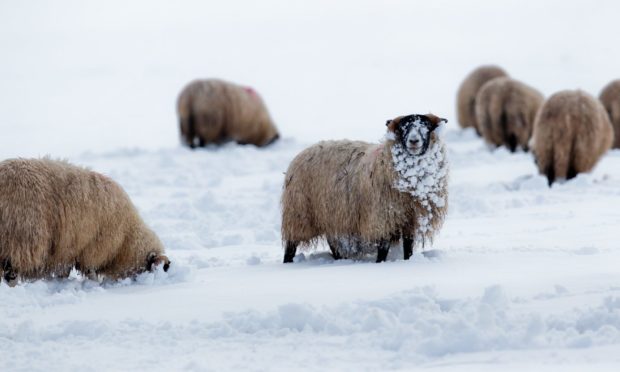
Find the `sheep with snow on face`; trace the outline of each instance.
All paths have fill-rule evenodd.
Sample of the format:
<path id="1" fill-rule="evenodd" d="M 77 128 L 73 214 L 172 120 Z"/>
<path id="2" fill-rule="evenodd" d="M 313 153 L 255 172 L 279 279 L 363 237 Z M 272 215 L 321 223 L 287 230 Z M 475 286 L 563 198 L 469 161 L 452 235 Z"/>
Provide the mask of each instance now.
<path id="1" fill-rule="evenodd" d="M 615 80 L 608 84 L 601 92 L 599 98 L 606 110 L 609 116 L 614 129 L 615 137 L 613 145 L 613 148 L 620 148 L 620 78 L 619 80 Z"/>
<path id="2" fill-rule="evenodd" d="M 191 148 L 198 146 L 203 147 L 208 144 L 219 144 L 232 141 L 242 144 L 252 144 L 260 147 L 271 144 L 279 138 L 278 132 L 262 99 L 254 89 L 217 79 L 194 80 L 181 91 L 177 101 L 177 110 L 182 141 Z"/>
<path id="3" fill-rule="evenodd" d="M 326 238 L 335 258 L 347 257 L 355 253 L 377 253 L 377 263 L 386 260 L 391 243 L 403 238 L 404 258 L 408 259 L 412 253 L 413 246 L 430 240 L 437 233 L 443 222 L 447 209 L 447 188 L 448 166 L 444 144 L 435 130 L 445 120 L 430 114 L 401 116 L 388 121 L 386 138 L 380 145 L 357 141 L 322 141 L 304 150 L 293 159 L 286 172 L 282 198 L 282 237 L 285 248 L 284 263 L 292 262 L 298 246 L 313 246 L 321 237 Z"/>
<path id="4" fill-rule="evenodd" d="M 90 277 L 101 275 L 113 279 L 134 275 L 161 265 L 166 272 L 170 263 L 158 238 L 144 223 L 127 195 L 120 186 L 109 178 L 95 172 L 60 161 L 45 159 L 11 159 L 0 162 L 0 273 L 0 277 L 13 286 L 19 278 L 36 279 L 67 276 L 73 267 Z"/>
<path id="5" fill-rule="evenodd" d="M 542 94 L 536 90 L 516 80 L 506 77 L 500 77 L 491 80 L 484 84 L 477 94 L 475 102 L 476 122 L 481 135 L 487 143 L 497 146 L 507 146 L 512 153 L 519 147 L 526 151 L 528 150 L 528 143 L 531 138 L 535 116 L 544 99 Z"/>
<path id="6" fill-rule="evenodd" d="M 489 81 L 496 78 L 508 76 L 506 72 L 498 66 L 490 65 L 485 65 L 477 68 L 468 75 L 461 84 L 457 93 L 457 113 L 459 125 L 463 128 L 473 127 L 479 135 L 480 133 L 479 126 L 476 119 L 475 106 L 476 108 L 476 96 L 482 86 Z"/>
<path id="7" fill-rule="evenodd" d="M 578 90 L 574 91 L 567 90 L 554 94 L 543 104 L 538 113 L 535 121 L 531 147 L 540 173 L 547 177 L 549 185 L 559 179 L 567 180 L 575 177 L 579 173 L 591 171 L 601 157 L 611 146 L 614 135 L 612 126 L 606 111 L 600 102 L 585 92 Z"/>

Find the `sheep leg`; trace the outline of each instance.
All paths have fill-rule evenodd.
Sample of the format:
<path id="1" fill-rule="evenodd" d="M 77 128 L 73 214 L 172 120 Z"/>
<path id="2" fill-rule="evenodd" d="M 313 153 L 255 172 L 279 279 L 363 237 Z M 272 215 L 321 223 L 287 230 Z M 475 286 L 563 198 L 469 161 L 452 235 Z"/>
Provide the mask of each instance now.
<path id="1" fill-rule="evenodd" d="M 286 246 L 283 263 L 292 263 L 294 258 L 296 254 L 297 247 L 299 243 L 294 241 L 286 241 Z"/>
<path id="2" fill-rule="evenodd" d="M 547 167 L 546 172 L 545 171 L 548 181 L 548 185 L 551 186 L 555 180 L 555 170 L 552 163 Z"/>
<path id="3" fill-rule="evenodd" d="M 195 149 L 195 145 L 194 140 L 196 136 L 195 125 L 195 121 L 193 115 L 189 115 L 186 119 L 187 124 L 187 128 L 186 139 L 188 144 L 191 149 Z"/>
<path id="4" fill-rule="evenodd" d="M 279 134 L 277 134 L 269 140 L 264 146 L 268 146 L 272 144 L 277 141 L 280 137 Z"/>
<path id="5" fill-rule="evenodd" d="M 404 260 L 409 260 L 413 253 L 413 239 L 409 236 L 403 236 L 403 248 Z"/>
<path id="6" fill-rule="evenodd" d="M 378 242 L 378 250 L 376 262 L 378 263 L 386 261 L 389 252 L 390 246 L 390 241 L 386 239 L 383 239 Z"/>
<path id="7" fill-rule="evenodd" d="M 577 176 L 577 172 L 572 164 L 571 164 L 568 169 L 568 170 L 567 174 L 566 179 L 569 180 L 576 177 Z"/>
<path id="8" fill-rule="evenodd" d="M 511 152 L 515 153 L 517 148 L 518 142 L 516 136 L 513 134 L 509 134 L 506 140 L 506 141 L 509 148 Z"/>
<path id="9" fill-rule="evenodd" d="M 94 281 L 96 282 L 100 282 L 99 277 L 99 275 L 96 270 L 92 269 L 84 269 L 86 270 L 82 271 L 83 276 L 88 280 Z"/>
<path id="10" fill-rule="evenodd" d="M 339 252 L 338 247 L 339 247 L 337 241 L 332 239 L 327 239 L 328 244 L 334 260 L 338 260 L 342 258 L 342 257 Z"/>
<path id="11" fill-rule="evenodd" d="M 3 272 L 2 279 L 4 279 L 10 287 L 14 287 L 17 283 L 17 274 L 13 269 L 11 263 L 9 259 L 7 259 L 3 261 L 2 266 Z"/>

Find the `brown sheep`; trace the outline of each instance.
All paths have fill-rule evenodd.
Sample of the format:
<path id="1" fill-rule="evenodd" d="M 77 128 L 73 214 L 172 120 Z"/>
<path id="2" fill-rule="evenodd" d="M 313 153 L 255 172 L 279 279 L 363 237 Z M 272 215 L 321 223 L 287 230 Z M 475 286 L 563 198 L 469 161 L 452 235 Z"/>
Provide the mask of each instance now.
<path id="1" fill-rule="evenodd" d="M 479 67 L 470 73 L 460 85 L 457 95 L 457 113 L 459 125 L 463 128 L 473 127 L 479 135 L 480 133 L 476 119 L 475 110 L 475 104 L 476 96 L 480 88 L 487 82 L 495 78 L 509 76 L 506 72 L 498 66 L 489 65 Z"/>
<path id="2" fill-rule="evenodd" d="M 231 140 L 241 144 L 253 144 L 257 146 L 266 146 L 278 139 L 279 135 L 262 99 L 252 88 L 243 86 L 217 79 L 193 80 L 183 89 L 178 98 L 177 105 L 177 111 L 180 123 L 180 130 L 182 139 L 186 145 L 193 148 L 197 145 L 203 147 L 208 144 L 220 144 Z"/>
<path id="3" fill-rule="evenodd" d="M 487 143 L 497 146 L 503 145 L 509 148 L 511 152 L 515 152 L 518 146 L 527 151 L 533 128 L 533 124 L 536 114 L 544 99 L 542 94 L 536 90 L 516 80 L 506 77 L 500 77 L 489 81 L 482 86 L 476 97 L 476 122 L 481 135 Z"/>
<path id="4" fill-rule="evenodd" d="M 432 239 L 441 226 L 447 210 L 447 180 L 448 166 L 443 142 L 434 130 L 445 120 L 429 114 L 401 116 L 387 122 L 386 140 L 379 145 L 358 141 L 323 141 L 304 150 L 293 159 L 286 173 L 282 201 L 282 237 L 285 247 L 284 263 L 292 262 L 298 245 L 312 246 L 322 237 L 326 238 L 336 259 L 360 251 L 364 253 L 377 252 L 377 262 L 385 261 L 391 244 L 403 237 L 404 259 L 411 257 L 413 245 Z"/>
<path id="5" fill-rule="evenodd" d="M 153 268 L 162 263 L 166 272 L 170 263 L 158 238 L 144 223 L 124 190 L 111 179 L 95 172 L 60 161 L 44 159 L 11 159 L 0 162 L 0 277 L 13 285 L 19 278 L 34 279 L 66 276 L 73 266 L 89 277 L 100 274 L 112 279 L 127 277 Z"/>
<path id="6" fill-rule="evenodd" d="M 556 179 L 570 179 L 576 177 L 577 173 L 588 172 L 593 168 L 600 158 L 611 146 L 614 134 L 609 118 L 602 104 L 592 96 L 580 90 L 573 91 L 567 90 L 554 94 L 543 104 L 536 117 L 531 147 L 540 173 L 547 176 L 550 186 Z"/>
<path id="7" fill-rule="evenodd" d="M 612 124 L 614 128 L 615 138 L 613 145 L 613 148 L 620 148 L 620 78 L 619 80 L 615 80 L 608 84 L 601 92 L 599 98 L 609 115 Z"/>

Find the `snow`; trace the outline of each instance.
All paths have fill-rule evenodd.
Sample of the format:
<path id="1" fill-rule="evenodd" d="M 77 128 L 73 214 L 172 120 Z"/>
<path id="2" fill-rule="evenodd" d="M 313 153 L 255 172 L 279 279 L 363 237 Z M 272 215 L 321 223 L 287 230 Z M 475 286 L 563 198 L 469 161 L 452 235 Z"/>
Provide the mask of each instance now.
<path id="1" fill-rule="evenodd" d="M 74 273 L 70 279 L 23 283 L 13 288 L 0 283 L 0 370 L 282 370 L 532 370 L 617 370 L 620 366 L 620 234 L 620 150 L 609 151 L 592 172 L 549 188 L 528 153 L 489 148 L 470 130 L 457 130 L 454 108 L 456 91 L 463 76 L 478 64 L 493 62 L 548 95 L 558 90 L 579 87 L 594 94 L 616 76 L 619 54 L 610 38 L 618 33 L 615 1 L 469 2 L 341 1 L 181 2 L 108 1 L 0 2 L 0 158 L 46 155 L 65 158 L 111 176 L 125 188 L 147 223 L 159 234 L 173 263 L 168 272 L 145 273 L 134 280 L 94 283 Z M 385 134 L 385 120 L 402 114 L 431 112 L 449 119 L 443 134 L 450 163 L 448 217 L 432 245 L 405 262 L 399 249 L 391 249 L 388 261 L 377 265 L 372 258 L 334 261 L 323 244 L 317 252 L 299 254 L 292 264 L 282 265 L 279 201 L 286 167 L 297 153 L 317 140 L 347 138 L 375 142 Z M 194 151 L 180 147 L 173 104 L 177 93 L 187 81 L 200 76 L 222 77 L 255 87 L 265 100 L 284 138 L 267 149 L 231 144 Z"/>

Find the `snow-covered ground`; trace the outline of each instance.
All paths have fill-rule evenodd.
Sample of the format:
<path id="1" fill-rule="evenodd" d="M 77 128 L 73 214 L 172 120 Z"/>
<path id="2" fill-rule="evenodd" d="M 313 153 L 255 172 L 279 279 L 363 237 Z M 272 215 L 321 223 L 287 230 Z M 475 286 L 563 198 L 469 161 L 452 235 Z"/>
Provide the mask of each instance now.
<path id="1" fill-rule="evenodd" d="M 619 6 L 612 2 L 435 1 L 431 2 L 380 1 L 304 2 L 271 0 L 258 2 L 32 2 L 0 1 L 0 158 L 51 154 L 108 174 L 125 187 L 146 221 L 161 237 L 173 262 L 169 272 L 146 273 L 134 280 L 99 284 L 76 277 L 62 281 L 24 283 L 12 288 L 0 284 L 0 370 L 260 370 L 411 370 L 423 367 L 444 370 L 618 370 L 620 366 L 620 150 L 610 151 L 593 172 L 548 189 L 545 179 L 537 175 L 531 154 L 488 149 L 472 131 L 460 131 L 455 124 L 454 99 L 459 82 L 472 67 L 491 60 L 547 94 L 560 89 L 580 87 L 594 93 L 616 76 L 620 52 L 614 47 Z M 395 248 L 388 262 L 332 260 L 325 247 L 298 255 L 296 264 L 282 265 L 279 200 L 284 172 L 293 156 L 317 139 L 348 138 L 375 141 L 383 136 L 385 120 L 398 114 L 432 111 L 451 120 L 445 135 L 451 167 L 449 213 L 444 227 L 425 257 L 419 249 L 407 263 Z M 179 145 L 173 102 L 183 83 L 197 76 L 217 76 L 252 84 L 262 93 L 283 134 L 283 140 L 266 149 L 232 145 L 190 152 Z"/>

